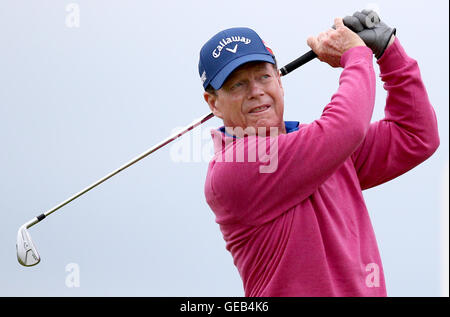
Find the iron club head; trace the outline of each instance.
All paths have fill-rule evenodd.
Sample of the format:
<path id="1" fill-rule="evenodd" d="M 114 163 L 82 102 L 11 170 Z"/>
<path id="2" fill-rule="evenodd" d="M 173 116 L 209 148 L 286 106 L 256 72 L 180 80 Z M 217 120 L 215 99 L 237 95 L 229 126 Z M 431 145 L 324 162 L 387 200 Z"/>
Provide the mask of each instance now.
<path id="1" fill-rule="evenodd" d="M 31 239 L 31 237 L 27 229 L 31 222 L 21 226 L 18 231 L 16 244 L 17 256 L 19 263 L 24 266 L 32 266 L 38 264 L 40 261 L 40 257 Z"/>

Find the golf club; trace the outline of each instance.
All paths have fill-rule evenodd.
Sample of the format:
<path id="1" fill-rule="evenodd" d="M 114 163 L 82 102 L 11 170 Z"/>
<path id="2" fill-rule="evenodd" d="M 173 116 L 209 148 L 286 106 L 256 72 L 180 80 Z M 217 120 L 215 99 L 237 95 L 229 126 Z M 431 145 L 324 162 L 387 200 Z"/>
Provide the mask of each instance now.
<path id="1" fill-rule="evenodd" d="M 24 266 L 34 266 L 40 262 L 40 257 L 35 247 L 28 230 L 30 228 L 51 214 L 84 194 L 107 180 L 132 165 L 186 133 L 210 119 L 214 116 L 213 113 L 209 113 L 194 121 L 190 124 L 168 137 L 168 138 L 157 144 L 140 155 L 99 180 L 82 190 L 53 208 L 35 217 L 31 220 L 21 226 L 18 231 L 16 244 L 17 258 L 20 264 Z M 294 61 L 279 70 L 282 77 L 315 58 L 316 54 L 314 52 L 310 51 Z"/>

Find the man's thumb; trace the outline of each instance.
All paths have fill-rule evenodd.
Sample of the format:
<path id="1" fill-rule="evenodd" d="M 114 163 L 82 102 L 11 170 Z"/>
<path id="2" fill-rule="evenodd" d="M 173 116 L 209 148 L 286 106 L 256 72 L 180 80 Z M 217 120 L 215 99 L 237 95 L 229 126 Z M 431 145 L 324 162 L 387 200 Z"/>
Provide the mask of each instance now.
<path id="1" fill-rule="evenodd" d="M 311 47 L 311 49 L 313 49 L 314 50 L 316 46 L 316 40 L 313 36 L 309 36 L 307 39 L 307 45 Z"/>
<path id="2" fill-rule="evenodd" d="M 335 18 L 334 23 L 334 27 L 335 25 L 336 29 L 343 27 L 345 27 L 344 22 L 343 24 L 343 19 L 339 17 L 340 18 Z"/>

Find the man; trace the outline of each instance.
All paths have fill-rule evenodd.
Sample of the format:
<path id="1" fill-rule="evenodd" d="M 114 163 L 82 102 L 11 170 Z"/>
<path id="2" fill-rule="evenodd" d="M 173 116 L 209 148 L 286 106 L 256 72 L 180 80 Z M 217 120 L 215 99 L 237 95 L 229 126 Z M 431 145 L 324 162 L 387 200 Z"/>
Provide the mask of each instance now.
<path id="1" fill-rule="evenodd" d="M 393 29 L 380 22 L 374 27 L 369 24 L 370 12 L 363 11 L 345 19 L 355 32 L 345 26 L 341 18 L 336 18 L 334 28 L 308 39 L 307 43 L 322 61 L 333 67 L 343 67 L 338 90 L 332 97 L 319 119 L 307 125 L 283 120 L 283 87 L 273 54 L 254 31 L 246 28 L 233 28 L 218 33 L 205 44 L 200 53 L 199 72 L 205 89 L 204 98 L 214 115 L 224 120 L 224 127 L 212 131 L 215 153 L 209 165 L 205 186 L 206 199 L 212 210 L 243 281 L 245 296 L 387 296 L 381 260 L 373 230 L 362 194 L 363 190 L 382 184 L 408 171 L 430 157 L 440 145 L 435 114 L 421 79 L 417 62 L 406 55 Z M 377 59 L 385 88 L 388 92 L 385 109 L 386 117 L 381 121 L 370 123 L 375 101 L 375 75 L 373 67 L 373 53 Z M 268 157 L 277 160 L 277 167 L 263 173 L 260 168 L 267 164 L 267 155 L 250 155 L 260 148 L 271 149 L 263 140 L 276 145 L 276 151 Z M 248 160 L 229 159 L 239 155 L 242 150 Z"/>

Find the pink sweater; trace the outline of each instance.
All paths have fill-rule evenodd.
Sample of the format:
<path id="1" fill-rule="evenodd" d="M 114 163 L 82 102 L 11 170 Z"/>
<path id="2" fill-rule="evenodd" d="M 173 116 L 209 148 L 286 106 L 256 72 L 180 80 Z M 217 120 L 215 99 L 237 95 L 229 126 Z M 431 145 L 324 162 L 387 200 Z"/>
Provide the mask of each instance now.
<path id="1" fill-rule="evenodd" d="M 417 62 L 407 55 L 397 39 L 378 62 L 385 88 L 388 92 L 384 119 L 370 124 L 375 101 L 375 77 L 372 51 L 366 47 L 358 47 L 348 50 L 341 58 L 342 71 L 338 90 L 332 97 L 319 119 L 309 124 L 300 124 L 298 130 L 275 138 L 248 137 L 233 139 L 218 130 L 212 130 L 215 154 L 209 165 L 205 186 L 206 200 L 213 211 L 243 282 L 246 296 L 386 296 L 386 289 L 381 261 L 375 236 L 361 190 L 382 184 L 408 171 L 430 157 L 440 145 L 436 117 L 422 82 Z M 256 160 L 246 159 L 242 162 L 232 158 L 237 149 L 244 150 L 246 155 L 263 144 L 274 166 L 269 172 L 262 172 L 261 167 L 270 164 L 256 154 Z M 276 151 L 269 152 L 272 145 L 277 146 Z M 271 140 L 272 144 L 259 141 Z"/>

